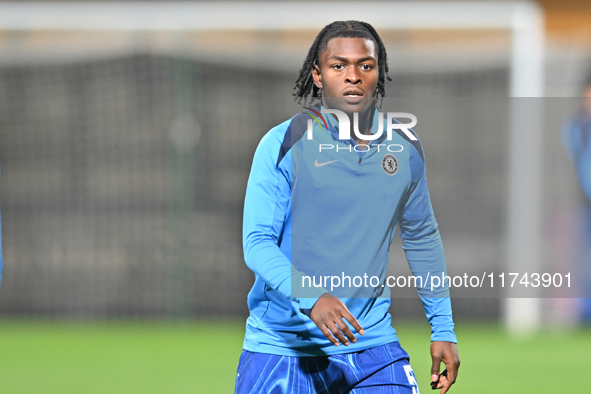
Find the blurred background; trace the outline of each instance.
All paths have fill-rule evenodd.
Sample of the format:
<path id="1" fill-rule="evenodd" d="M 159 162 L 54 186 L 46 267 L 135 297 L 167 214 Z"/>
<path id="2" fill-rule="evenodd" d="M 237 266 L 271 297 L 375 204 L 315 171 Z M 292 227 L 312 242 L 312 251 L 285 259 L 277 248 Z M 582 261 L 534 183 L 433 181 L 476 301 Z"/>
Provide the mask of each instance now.
<path id="1" fill-rule="evenodd" d="M 372 4 L 357 2 L 111 2 L 0 2 L 0 202 L 4 264 L 0 293 L 0 390 L 4 393 L 43 392 L 231 392 L 247 314 L 246 297 L 255 278 L 244 263 L 241 244 L 242 204 L 252 156 L 262 135 L 300 110 L 291 95 L 296 75 L 318 30 L 338 17 L 318 11 L 318 7 L 335 7 L 335 13 L 374 24 L 386 46 L 392 80 L 385 92 L 424 110 L 417 129 L 425 147 L 431 196 L 446 249 L 449 272 L 457 274 L 536 269 L 546 272 L 569 271 L 583 279 L 591 264 L 584 250 L 591 241 L 583 230 L 588 206 L 562 138 L 563 124 L 579 112 L 581 94 L 591 71 L 591 2 L 542 0 L 535 2 L 446 2 L 394 1 Z M 451 392 L 494 392 L 479 385 L 489 372 L 506 376 L 504 392 L 546 392 L 584 387 L 581 348 L 591 346 L 584 299 L 546 298 L 515 306 L 498 291 L 479 298 L 458 296 L 453 303 L 466 377 Z M 428 329 L 418 298 L 405 295 L 392 301 L 394 324 L 418 354 L 415 370 L 424 369 L 428 380 Z M 531 131 L 517 136 L 511 97 L 537 97 Z M 542 387 L 534 387 L 549 348 L 571 361 Z M 390 272 L 407 272 L 397 239 L 393 248 Z M 588 282 L 578 282 L 578 297 L 585 297 Z M 526 155 L 523 164 L 515 159 L 515 145 Z M 526 315 L 521 332 L 511 323 Z M 385 19 L 380 5 L 393 12 Z"/>

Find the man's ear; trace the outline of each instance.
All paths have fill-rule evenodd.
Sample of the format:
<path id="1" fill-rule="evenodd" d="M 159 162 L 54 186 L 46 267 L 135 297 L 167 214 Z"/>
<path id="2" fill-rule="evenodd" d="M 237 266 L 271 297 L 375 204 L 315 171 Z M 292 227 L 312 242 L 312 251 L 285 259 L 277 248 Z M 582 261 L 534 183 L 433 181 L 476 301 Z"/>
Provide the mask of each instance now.
<path id="1" fill-rule="evenodd" d="M 313 75 L 313 81 L 316 87 L 320 89 L 323 87 L 322 84 L 322 79 L 319 66 L 318 66 L 315 64 L 313 64 L 312 77 Z"/>

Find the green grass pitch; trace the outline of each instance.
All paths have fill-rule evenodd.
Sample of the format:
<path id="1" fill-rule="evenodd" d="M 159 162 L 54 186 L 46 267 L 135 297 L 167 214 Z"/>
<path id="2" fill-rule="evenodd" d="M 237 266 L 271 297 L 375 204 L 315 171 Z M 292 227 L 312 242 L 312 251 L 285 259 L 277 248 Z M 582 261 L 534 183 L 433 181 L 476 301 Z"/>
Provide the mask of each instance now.
<path id="1" fill-rule="evenodd" d="M 241 349 L 244 323 L 239 321 L 131 322 L 77 322 L 6 320 L 0 322 L 0 394 L 23 393 L 77 393 L 143 393 L 232 393 L 237 363 Z M 450 393 L 545 393 L 568 392 L 579 393 L 588 391 L 588 367 L 591 344 L 591 330 L 559 331 L 545 331 L 527 339 L 515 340 L 509 338 L 494 324 L 460 323 L 456 324 L 462 363 L 458 381 Z M 396 325 L 403 346 L 411 354 L 411 362 L 423 393 L 432 392 L 428 384 L 430 364 L 429 347 L 429 328 L 426 323 L 401 323 Z"/>

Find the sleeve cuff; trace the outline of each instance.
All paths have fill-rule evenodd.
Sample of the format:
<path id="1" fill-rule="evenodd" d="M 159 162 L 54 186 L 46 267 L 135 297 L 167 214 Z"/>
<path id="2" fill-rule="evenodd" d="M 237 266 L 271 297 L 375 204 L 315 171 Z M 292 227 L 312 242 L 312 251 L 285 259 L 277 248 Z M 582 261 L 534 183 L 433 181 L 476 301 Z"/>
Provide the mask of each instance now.
<path id="1" fill-rule="evenodd" d="M 297 299 L 298 307 L 301 313 L 305 314 L 306 316 L 310 317 L 310 314 L 311 310 L 320 297 L 324 294 L 329 292 L 322 288 L 318 288 L 317 290 L 318 290 L 317 294 L 312 298 L 299 298 Z"/>
<path id="2" fill-rule="evenodd" d="M 443 330 L 436 332 L 432 331 L 431 337 L 431 341 L 440 341 L 457 343 L 457 339 L 456 335 L 453 330 L 454 329 L 445 329 L 447 330 Z"/>

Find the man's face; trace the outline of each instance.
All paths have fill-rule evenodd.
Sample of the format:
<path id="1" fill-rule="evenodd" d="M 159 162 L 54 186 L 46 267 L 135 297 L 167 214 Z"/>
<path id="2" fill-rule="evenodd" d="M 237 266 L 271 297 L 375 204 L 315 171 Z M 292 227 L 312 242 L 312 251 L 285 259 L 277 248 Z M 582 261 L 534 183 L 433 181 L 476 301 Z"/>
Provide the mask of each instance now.
<path id="1" fill-rule="evenodd" d="M 379 72 L 376 48 L 373 41 L 363 38 L 348 38 L 338 37 L 330 40 L 325 51 L 319 55 L 319 65 L 313 71 L 313 77 L 315 85 L 322 89 L 323 103 L 327 108 L 340 110 L 346 113 L 363 112 L 373 104 L 377 86 Z"/>

